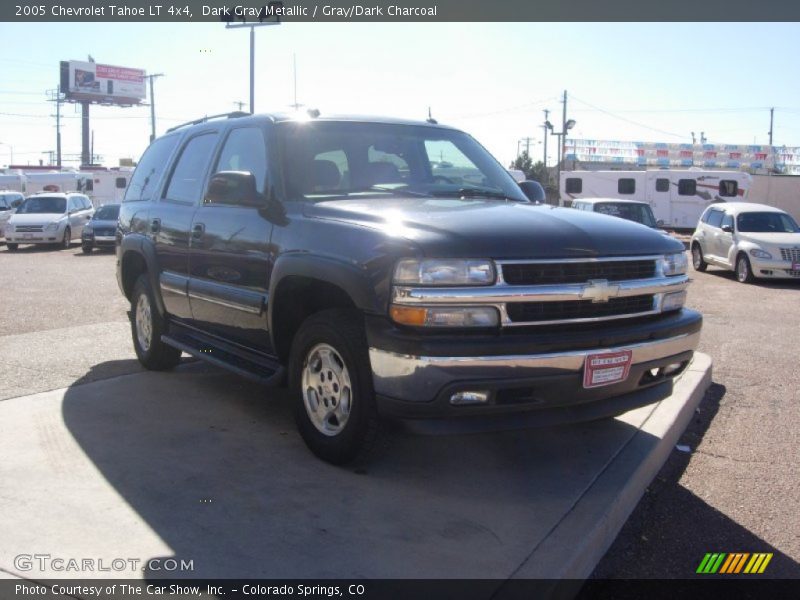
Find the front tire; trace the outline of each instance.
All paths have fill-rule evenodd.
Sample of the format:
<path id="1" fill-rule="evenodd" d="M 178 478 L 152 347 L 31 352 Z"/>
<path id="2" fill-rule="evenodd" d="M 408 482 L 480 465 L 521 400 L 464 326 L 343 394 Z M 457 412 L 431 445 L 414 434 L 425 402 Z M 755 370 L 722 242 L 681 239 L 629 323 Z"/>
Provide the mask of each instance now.
<path id="1" fill-rule="evenodd" d="M 379 424 L 372 384 L 372 378 L 363 319 L 358 312 L 332 308 L 313 315 L 303 322 L 292 343 L 289 364 L 289 379 L 295 419 L 300 434 L 311 451 L 324 461 L 338 465 L 365 458 L 374 445 L 378 435 Z"/>
<path id="2" fill-rule="evenodd" d="M 64 235 L 59 248 L 67 250 L 71 247 L 71 229 L 67 226 L 64 231 Z"/>
<path id="3" fill-rule="evenodd" d="M 16 243 L 8 243 L 6 244 L 8 251 L 14 252 L 18 250 L 18 244 Z"/>
<path id="4" fill-rule="evenodd" d="M 93 246 L 90 244 L 82 244 L 81 249 L 84 254 L 89 254 L 93 251 Z"/>
<path id="5" fill-rule="evenodd" d="M 154 300 L 154 295 L 146 273 L 139 276 L 136 282 L 131 299 L 131 320 L 133 344 L 137 356 L 140 362 L 146 369 L 159 371 L 172 369 L 180 362 L 181 351 L 166 344 L 161 340 L 161 336 L 166 330 L 166 320 L 159 313 Z"/>
<path id="6" fill-rule="evenodd" d="M 704 259 L 702 249 L 698 243 L 694 243 L 692 247 L 692 257 L 693 267 L 696 271 L 701 272 L 705 272 L 707 268 L 708 264 Z"/>
<path id="7" fill-rule="evenodd" d="M 740 254 L 737 258 L 736 265 L 736 278 L 741 283 L 753 283 L 755 280 L 749 260 L 744 254 Z"/>

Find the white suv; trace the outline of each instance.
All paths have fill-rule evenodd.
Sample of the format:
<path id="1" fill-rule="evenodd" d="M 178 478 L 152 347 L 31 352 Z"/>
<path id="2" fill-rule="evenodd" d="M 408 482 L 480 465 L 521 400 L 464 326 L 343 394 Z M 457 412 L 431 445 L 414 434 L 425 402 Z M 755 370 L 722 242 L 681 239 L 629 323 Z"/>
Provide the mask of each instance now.
<path id="1" fill-rule="evenodd" d="M 698 271 L 705 271 L 708 264 L 735 271 L 737 280 L 743 283 L 750 283 L 756 278 L 800 278 L 800 229 L 792 217 L 780 209 L 760 204 L 739 202 L 713 204 L 705 210 L 692 237 L 691 248 L 694 269 Z"/>
<path id="2" fill-rule="evenodd" d="M 72 239 L 80 240 L 83 229 L 94 213 L 94 209 L 89 198 L 83 194 L 42 192 L 28 197 L 11 216 L 5 228 L 6 245 L 9 251 L 16 251 L 19 244 L 57 244 L 63 248 L 69 248 Z"/>

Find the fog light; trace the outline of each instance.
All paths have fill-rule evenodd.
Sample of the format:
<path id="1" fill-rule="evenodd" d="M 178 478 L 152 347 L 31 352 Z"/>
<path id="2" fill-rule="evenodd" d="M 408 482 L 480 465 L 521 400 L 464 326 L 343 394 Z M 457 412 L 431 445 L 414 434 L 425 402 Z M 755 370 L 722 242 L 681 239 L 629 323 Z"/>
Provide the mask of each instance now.
<path id="1" fill-rule="evenodd" d="M 665 367 L 663 372 L 665 376 L 673 374 L 682 369 L 683 363 L 672 363 Z"/>
<path id="2" fill-rule="evenodd" d="M 685 303 L 687 295 L 686 291 L 680 291 L 667 294 L 664 295 L 662 303 L 662 312 L 680 309 Z"/>
<path id="3" fill-rule="evenodd" d="M 463 392 L 458 392 L 452 395 L 450 399 L 450 404 L 455 405 L 462 405 L 485 404 L 489 402 L 489 391 L 461 391 Z"/>

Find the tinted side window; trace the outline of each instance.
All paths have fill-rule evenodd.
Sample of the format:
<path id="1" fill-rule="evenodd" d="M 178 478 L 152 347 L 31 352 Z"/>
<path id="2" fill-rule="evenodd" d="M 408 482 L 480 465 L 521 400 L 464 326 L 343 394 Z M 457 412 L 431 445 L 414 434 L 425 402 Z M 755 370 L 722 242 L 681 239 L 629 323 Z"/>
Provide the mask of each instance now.
<path id="1" fill-rule="evenodd" d="M 632 178 L 620 178 L 618 181 L 618 194 L 629 195 L 635 193 L 635 180 Z"/>
<path id="2" fill-rule="evenodd" d="M 655 182 L 655 188 L 657 192 L 669 192 L 669 179 L 665 178 L 657 178 Z"/>
<path id="3" fill-rule="evenodd" d="M 565 192 L 577 194 L 582 193 L 582 178 L 567 178 L 565 184 Z"/>
<path id="4" fill-rule="evenodd" d="M 178 136 L 173 136 L 156 139 L 144 153 L 132 177 L 124 198 L 123 202 L 142 201 L 149 201 L 153 198 L 169 159 L 178 141 Z"/>
<path id="5" fill-rule="evenodd" d="M 725 214 L 721 223 L 721 227 L 727 226 L 731 226 L 729 227 L 733 228 L 733 216 L 729 214 Z"/>
<path id="6" fill-rule="evenodd" d="M 721 180 L 719 186 L 719 192 L 720 196 L 727 197 L 736 197 L 738 193 L 738 182 L 734 180 Z"/>
<path id="7" fill-rule="evenodd" d="M 217 133 L 213 132 L 199 135 L 190 139 L 183 149 L 171 176 L 164 198 L 165 200 L 186 203 L 195 203 L 200 197 L 204 178 L 217 138 Z"/>
<path id="8" fill-rule="evenodd" d="M 721 224 L 724 214 L 721 210 L 712 210 L 710 213 L 708 218 L 706 222 L 710 226 L 717 228 L 721 227 Z"/>
<path id="9" fill-rule="evenodd" d="M 696 180 L 692 179 L 680 179 L 678 183 L 678 194 L 685 196 L 692 196 L 696 195 Z"/>
<path id="10" fill-rule="evenodd" d="M 238 128 L 231 131 L 226 140 L 214 171 L 248 171 L 254 175 L 256 182 L 256 188 L 259 193 L 263 193 L 265 189 L 267 169 L 266 149 L 262 132 L 257 128 Z"/>

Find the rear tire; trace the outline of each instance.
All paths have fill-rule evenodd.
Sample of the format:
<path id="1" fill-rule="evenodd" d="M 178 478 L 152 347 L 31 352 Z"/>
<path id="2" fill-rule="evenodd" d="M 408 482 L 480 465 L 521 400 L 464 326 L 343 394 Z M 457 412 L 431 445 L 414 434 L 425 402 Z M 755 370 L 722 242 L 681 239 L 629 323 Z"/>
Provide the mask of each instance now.
<path id="1" fill-rule="evenodd" d="M 736 266 L 736 278 L 741 283 L 752 283 L 755 281 L 755 277 L 752 272 L 751 266 L 749 260 L 745 254 L 741 254 L 737 257 Z"/>
<path id="2" fill-rule="evenodd" d="M 8 243 L 6 244 L 8 251 L 14 252 L 18 250 L 18 244 L 16 243 Z"/>
<path id="3" fill-rule="evenodd" d="M 708 264 L 704 259 L 702 249 L 699 244 L 695 242 L 692 246 L 692 260 L 694 269 L 699 272 L 705 272 L 707 268 Z"/>
<path id="4" fill-rule="evenodd" d="M 338 465 L 366 459 L 373 447 L 379 433 L 379 421 L 376 408 L 369 357 L 362 316 L 354 310 L 330 309 L 314 314 L 305 320 L 296 334 L 291 347 L 289 365 L 289 381 L 295 419 L 300 434 L 311 451 L 324 461 Z"/>
<path id="5" fill-rule="evenodd" d="M 140 363 L 147 369 L 159 371 L 173 369 L 180 361 L 181 351 L 168 345 L 161 341 L 161 336 L 165 333 L 167 324 L 165 318 L 159 314 L 150 283 L 146 272 L 137 279 L 131 298 L 131 321 L 133 345 Z"/>

